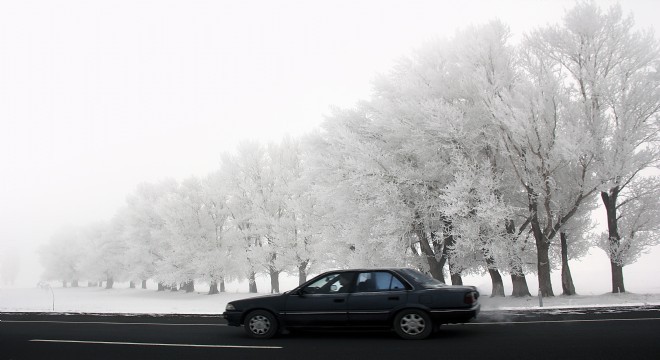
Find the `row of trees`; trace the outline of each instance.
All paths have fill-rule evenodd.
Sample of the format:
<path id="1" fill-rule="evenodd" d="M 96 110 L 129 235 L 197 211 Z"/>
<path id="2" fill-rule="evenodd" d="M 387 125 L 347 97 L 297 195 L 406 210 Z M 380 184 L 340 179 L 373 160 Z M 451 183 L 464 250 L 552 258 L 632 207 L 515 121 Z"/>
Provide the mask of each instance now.
<path id="1" fill-rule="evenodd" d="M 334 264 L 332 247 L 337 245 L 323 240 L 332 237 L 325 234 L 311 187 L 304 177 L 300 141 L 286 139 L 280 144 L 265 147 L 255 143 L 244 143 L 235 154 L 224 156 L 221 169 L 203 178 L 193 177 L 180 182 L 169 179 L 153 184 L 143 183 L 127 198 L 127 202 L 110 221 L 79 228 L 68 228 L 55 235 L 50 243 L 40 251 L 49 279 L 64 279 L 76 285 L 79 278 L 106 281 L 109 288 L 115 280 L 141 280 L 144 288 L 147 279 L 159 281 L 159 289 L 181 286 L 191 291 L 194 279 L 211 284 L 211 292 L 223 291 L 225 281 L 250 279 L 250 291 L 257 292 L 255 280 L 257 274 L 265 273 L 271 276 L 272 291 L 279 292 L 279 272 L 296 270 L 304 282 L 309 271 Z"/>
<path id="2" fill-rule="evenodd" d="M 607 253 L 611 262 L 612 292 L 625 292 L 622 267 L 635 261 L 646 249 L 659 243 L 660 217 L 660 179 L 648 170 L 657 168 L 660 157 L 658 117 L 660 110 L 660 46 L 651 32 L 634 30 L 632 17 L 625 17 L 618 5 L 604 10 L 592 3 L 580 3 L 566 13 L 563 25 L 544 27 L 525 35 L 519 43 L 512 44 L 507 26 L 497 21 L 459 31 L 453 38 L 429 43 L 375 81 L 373 97 L 350 109 L 337 109 L 314 134 L 265 146 L 246 142 L 233 153 L 224 155 L 219 169 L 207 177 L 140 185 L 110 222 L 62 231 L 41 253 L 49 277 L 55 279 L 92 279 L 155 280 L 163 285 L 189 284 L 198 279 L 210 283 L 212 292 L 223 290 L 225 280 L 250 280 L 250 291 L 256 291 L 255 275 L 268 274 L 272 291 L 279 292 L 279 273 L 298 273 L 301 282 L 311 273 L 330 267 L 384 266 L 414 266 L 444 281 L 447 274 L 453 283 L 462 283 L 461 275 L 477 272 L 491 275 L 494 296 L 504 296 L 502 275 L 511 275 L 514 296 L 530 295 L 525 274 L 536 273 L 542 295 L 552 297 L 551 270 L 561 269 L 563 293 L 576 293 L 567 260 L 582 257 L 591 246 L 597 245 Z M 594 210 L 604 210 L 607 230 L 600 235 L 594 228 Z"/>

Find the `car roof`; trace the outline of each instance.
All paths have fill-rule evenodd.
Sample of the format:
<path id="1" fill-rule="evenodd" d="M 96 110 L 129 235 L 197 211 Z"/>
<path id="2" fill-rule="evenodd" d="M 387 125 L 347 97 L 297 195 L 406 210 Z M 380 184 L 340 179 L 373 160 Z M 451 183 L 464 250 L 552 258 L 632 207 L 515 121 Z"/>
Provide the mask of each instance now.
<path id="1" fill-rule="evenodd" d="M 413 270 L 412 268 L 400 267 L 377 267 L 373 268 L 361 268 L 345 269 L 341 269 L 329 270 L 322 273 L 337 272 L 362 272 L 383 271 L 388 271 L 409 270 Z"/>

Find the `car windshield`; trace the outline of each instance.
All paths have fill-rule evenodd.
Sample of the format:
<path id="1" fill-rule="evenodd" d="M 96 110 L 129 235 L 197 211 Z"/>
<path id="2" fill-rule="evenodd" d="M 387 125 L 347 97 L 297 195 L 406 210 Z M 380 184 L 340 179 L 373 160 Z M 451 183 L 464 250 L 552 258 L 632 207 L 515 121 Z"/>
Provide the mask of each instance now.
<path id="1" fill-rule="evenodd" d="M 421 272 L 416 270 L 410 269 L 402 269 L 401 272 L 414 280 L 418 283 L 425 287 L 433 287 L 444 286 L 444 283 Z"/>

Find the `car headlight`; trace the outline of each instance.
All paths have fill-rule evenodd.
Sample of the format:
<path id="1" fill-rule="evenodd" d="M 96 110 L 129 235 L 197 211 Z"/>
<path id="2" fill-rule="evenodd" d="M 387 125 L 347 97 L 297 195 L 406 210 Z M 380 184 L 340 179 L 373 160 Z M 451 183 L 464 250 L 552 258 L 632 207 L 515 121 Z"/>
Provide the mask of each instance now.
<path id="1" fill-rule="evenodd" d="M 232 311 L 236 310 L 235 306 L 233 304 L 229 303 L 226 306 L 226 311 Z"/>

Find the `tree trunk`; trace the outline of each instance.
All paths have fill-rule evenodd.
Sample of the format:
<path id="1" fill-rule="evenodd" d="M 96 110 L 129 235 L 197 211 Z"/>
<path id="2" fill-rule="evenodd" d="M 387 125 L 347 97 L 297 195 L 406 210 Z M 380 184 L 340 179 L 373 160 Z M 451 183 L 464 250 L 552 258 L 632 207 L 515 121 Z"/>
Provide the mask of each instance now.
<path id="1" fill-rule="evenodd" d="M 142 280 L 141 287 L 143 289 L 147 289 L 147 280 Z"/>
<path id="2" fill-rule="evenodd" d="M 158 283 L 157 287 L 158 285 L 157 291 L 164 291 L 166 290 L 166 286 L 161 282 L 158 282 Z"/>
<path id="3" fill-rule="evenodd" d="M 612 293 L 625 293 L 624 281 L 623 274 L 623 267 L 619 265 L 614 262 L 611 262 L 612 276 Z"/>
<path id="4" fill-rule="evenodd" d="M 522 259 L 515 252 L 512 256 L 511 274 L 512 286 L 512 297 L 520 297 L 531 296 L 526 280 L 523 269 Z M 515 236 L 516 229 L 515 224 L 513 220 L 507 220 L 505 225 L 507 233 Z"/>
<path id="5" fill-rule="evenodd" d="M 250 272 L 249 279 L 249 292 L 252 293 L 256 293 L 258 292 L 256 280 L 256 275 L 254 272 Z"/>
<path id="6" fill-rule="evenodd" d="M 220 289 L 219 289 L 221 293 L 224 293 L 226 291 L 225 286 L 225 281 L 223 277 L 220 281 Z"/>
<path id="7" fill-rule="evenodd" d="M 512 273 L 511 276 L 513 288 L 512 295 L 514 297 L 522 297 L 531 296 L 526 280 L 525 275 L 521 272 L 520 276 Z"/>
<path id="8" fill-rule="evenodd" d="M 195 291 L 194 284 L 194 280 L 189 280 L 182 284 L 180 287 L 181 290 L 185 290 L 186 293 L 190 293 Z"/>
<path id="9" fill-rule="evenodd" d="M 492 285 L 491 297 L 505 297 L 503 281 L 501 275 L 495 266 L 495 263 L 492 257 L 486 255 L 485 258 L 490 276 Z"/>
<path id="10" fill-rule="evenodd" d="M 114 284 L 114 279 L 112 277 L 108 277 L 106 281 L 106 289 L 112 289 Z"/>
<path id="11" fill-rule="evenodd" d="M 279 293 L 279 277 L 280 271 L 276 269 L 275 264 L 277 257 L 277 253 L 272 251 L 270 255 L 269 268 L 269 275 L 271 287 L 271 294 L 275 293 Z M 271 241 L 269 238 L 268 242 L 270 245 Z"/>
<path id="12" fill-rule="evenodd" d="M 134 289 L 136 286 L 134 281 L 130 281 L 129 284 L 129 288 Z"/>
<path id="13" fill-rule="evenodd" d="M 462 270 L 457 268 L 453 262 L 453 258 L 449 257 L 448 258 L 450 277 L 453 286 L 454 285 L 463 285 L 462 277 L 461 276 L 461 272 Z"/>
<path id="14" fill-rule="evenodd" d="M 451 279 L 451 271 L 453 268 L 451 264 L 451 258 L 450 249 L 454 246 L 455 242 L 455 238 L 451 234 L 452 224 L 450 221 L 442 219 L 444 226 L 447 230 L 448 234 L 444 236 L 441 253 L 442 254 L 439 262 L 439 266 L 441 271 L 442 277 L 442 281 L 444 284 L 444 276 L 443 269 L 445 264 L 449 262 L 450 274 Z M 435 239 L 434 233 L 432 233 L 432 239 Z M 436 248 L 436 252 L 441 251 Z"/>
<path id="15" fill-rule="evenodd" d="M 543 297 L 550 297 L 554 296 L 551 280 L 551 273 L 549 255 L 549 242 L 543 241 L 537 244 L 537 252 L 538 262 L 537 266 L 538 274 L 539 288 Z"/>
<path id="16" fill-rule="evenodd" d="M 280 271 L 276 270 L 275 269 L 271 267 L 269 270 L 269 274 L 271 286 L 271 293 L 278 293 L 280 292 L 279 287 L 279 277 Z"/>
<path id="17" fill-rule="evenodd" d="M 415 227 L 415 233 L 420 243 L 420 247 L 423 255 L 427 262 L 429 266 L 429 271 L 432 277 L 439 280 L 444 283 L 445 283 L 443 271 L 441 262 L 436 258 L 436 255 L 431 246 L 428 240 L 428 237 L 425 230 L 423 228 L 422 224 L 417 224 Z"/>
<path id="18" fill-rule="evenodd" d="M 451 279 L 452 285 L 463 285 L 462 277 L 461 277 L 460 273 L 455 273 L 457 274 L 451 274 Z"/>
<path id="19" fill-rule="evenodd" d="M 208 294 L 208 295 L 212 295 L 217 294 L 219 293 L 218 288 L 218 283 L 214 281 L 210 284 L 210 288 Z"/>
<path id="20" fill-rule="evenodd" d="M 503 281 L 501 275 L 497 269 L 492 269 L 488 269 L 491 278 L 492 286 L 491 297 L 505 297 Z"/>
<path id="21" fill-rule="evenodd" d="M 301 285 L 305 282 L 307 281 L 307 268 L 309 261 L 306 260 L 299 263 L 298 268 L 298 279 L 299 285 Z"/>
<path id="22" fill-rule="evenodd" d="M 530 211 L 533 214 L 531 222 L 532 231 L 534 236 L 537 250 L 537 265 L 539 289 L 543 297 L 549 297 L 554 296 L 551 280 L 551 272 L 549 256 L 549 241 L 543 233 L 541 229 L 538 217 L 538 204 L 534 193 L 528 194 Z"/>
<path id="23" fill-rule="evenodd" d="M 562 269 L 561 275 L 563 295 L 575 295 L 576 293 L 568 262 L 567 238 L 565 232 L 561 232 L 560 235 L 561 247 Z"/>
<path id="24" fill-rule="evenodd" d="M 67 288 L 67 281 L 63 280 L 62 283 L 64 288 Z"/>
<path id="25" fill-rule="evenodd" d="M 621 259 L 612 258 L 614 256 L 612 249 L 619 247 L 620 241 L 620 236 L 618 232 L 618 223 L 616 209 L 617 198 L 620 190 L 618 186 L 612 188 L 607 192 L 601 192 L 601 197 L 605 207 L 608 221 L 608 233 L 609 243 L 608 256 L 610 257 L 611 267 L 612 293 L 621 293 L 625 292 L 624 280 L 623 276 L 622 265 L 619 265 Z"/>

